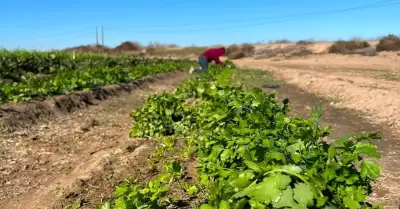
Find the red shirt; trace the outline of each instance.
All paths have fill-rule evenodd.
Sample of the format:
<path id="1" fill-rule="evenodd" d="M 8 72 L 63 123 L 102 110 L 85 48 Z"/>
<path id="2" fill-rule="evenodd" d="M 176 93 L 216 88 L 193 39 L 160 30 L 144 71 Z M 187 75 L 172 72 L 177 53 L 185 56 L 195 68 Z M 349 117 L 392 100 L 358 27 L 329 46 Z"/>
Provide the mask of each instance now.
<path id="1" fill-rule="evenodd" d="M 225 54 L 225 48 L 221 47 L 222 48 L 211 48 L 205 51 L 203 54 L 206 58 L 208 62 L 214 61 L 218 64 L 222 64 L 222 63 L 219 58 L 221 56 Z"/>

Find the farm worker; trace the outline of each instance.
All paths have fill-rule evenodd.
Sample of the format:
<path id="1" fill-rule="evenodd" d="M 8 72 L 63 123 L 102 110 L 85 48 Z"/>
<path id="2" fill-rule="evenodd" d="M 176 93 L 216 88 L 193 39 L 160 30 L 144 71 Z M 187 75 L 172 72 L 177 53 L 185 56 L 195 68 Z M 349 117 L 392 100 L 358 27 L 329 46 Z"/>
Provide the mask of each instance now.
<path id="1" fill-rule="evenodd" d="M 202 53 L 198 58 L 198 60 L 200 67 L 195 68 L 191 66 L 190 73 L 193 73 L 194 71 L 207 70 L 208 66 L 208 62 L 209 63 L 213 61 L 218 64 L 224 64 L 220 61 L 219 57 L 225 54 L 226 52 L 225 46 L 220 48 L 211 48 Z"/>

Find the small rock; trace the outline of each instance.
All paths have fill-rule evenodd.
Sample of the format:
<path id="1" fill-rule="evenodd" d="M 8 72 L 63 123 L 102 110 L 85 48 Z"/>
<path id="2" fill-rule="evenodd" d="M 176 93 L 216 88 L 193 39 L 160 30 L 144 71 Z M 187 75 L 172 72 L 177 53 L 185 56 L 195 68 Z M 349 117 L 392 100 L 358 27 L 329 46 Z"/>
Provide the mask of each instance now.
<path id="1" fill-rule="evenodd" d="M 82 130 L 80 131 L 87 132 L 90 130 L 89 127 L 81 127 L 80 129 Z"/>
<path id="2" fill-rule="evenodd" d="M 30 139 L 33 141 L 39 140 L 41 138 L 37 135 L 35 136 L 34 136 Z"/>
<path id="3" fill-rule="evenodd" d="M 96 119 L 92 119 L 91 124 L 92 127 L 99 126 L 100 125 L 100 121 Z"/>
<path id="4" fill-rule="evenodd" d="M 139 143 L 135 141 L 127 141 L 125 145 L 125 149 L 129 152 L 132 152 L 136 150 L 136 148 L 140 147 L 139 146 Z"/>

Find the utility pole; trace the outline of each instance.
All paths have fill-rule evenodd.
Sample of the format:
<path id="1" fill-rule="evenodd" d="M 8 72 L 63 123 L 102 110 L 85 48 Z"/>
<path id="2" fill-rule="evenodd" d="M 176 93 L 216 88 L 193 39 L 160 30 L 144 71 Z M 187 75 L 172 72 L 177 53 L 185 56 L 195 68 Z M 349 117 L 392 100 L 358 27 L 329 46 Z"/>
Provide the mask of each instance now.
<path id="1" fill-rule="evenodd" d="M 98 26 L 96 26 L 96 46 L 97 48 L 99 44 L 98 39 Z"/>
<path id="2" fill-rule="evenodd" d="M 103 54 L 104 52 L 104 27 L 102 26 L 101 25 L 102 29 L 102 44 Z"/>

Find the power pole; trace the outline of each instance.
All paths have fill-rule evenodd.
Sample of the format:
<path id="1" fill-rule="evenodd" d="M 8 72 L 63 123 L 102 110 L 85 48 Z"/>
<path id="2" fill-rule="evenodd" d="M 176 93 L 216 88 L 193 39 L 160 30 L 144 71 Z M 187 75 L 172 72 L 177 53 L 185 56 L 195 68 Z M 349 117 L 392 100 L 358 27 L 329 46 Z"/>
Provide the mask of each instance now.
<path id="1" fill-rule="evenodd" d="M 98 39 L 98 26 L 96 26 L 96 46 L 97 48 L 99 44 Z"/>
<path id="2" fill-rule="evenodd" d="M 102 44 L 103 54 L 104 52 L 104 28 L 102 25 Z"/>

